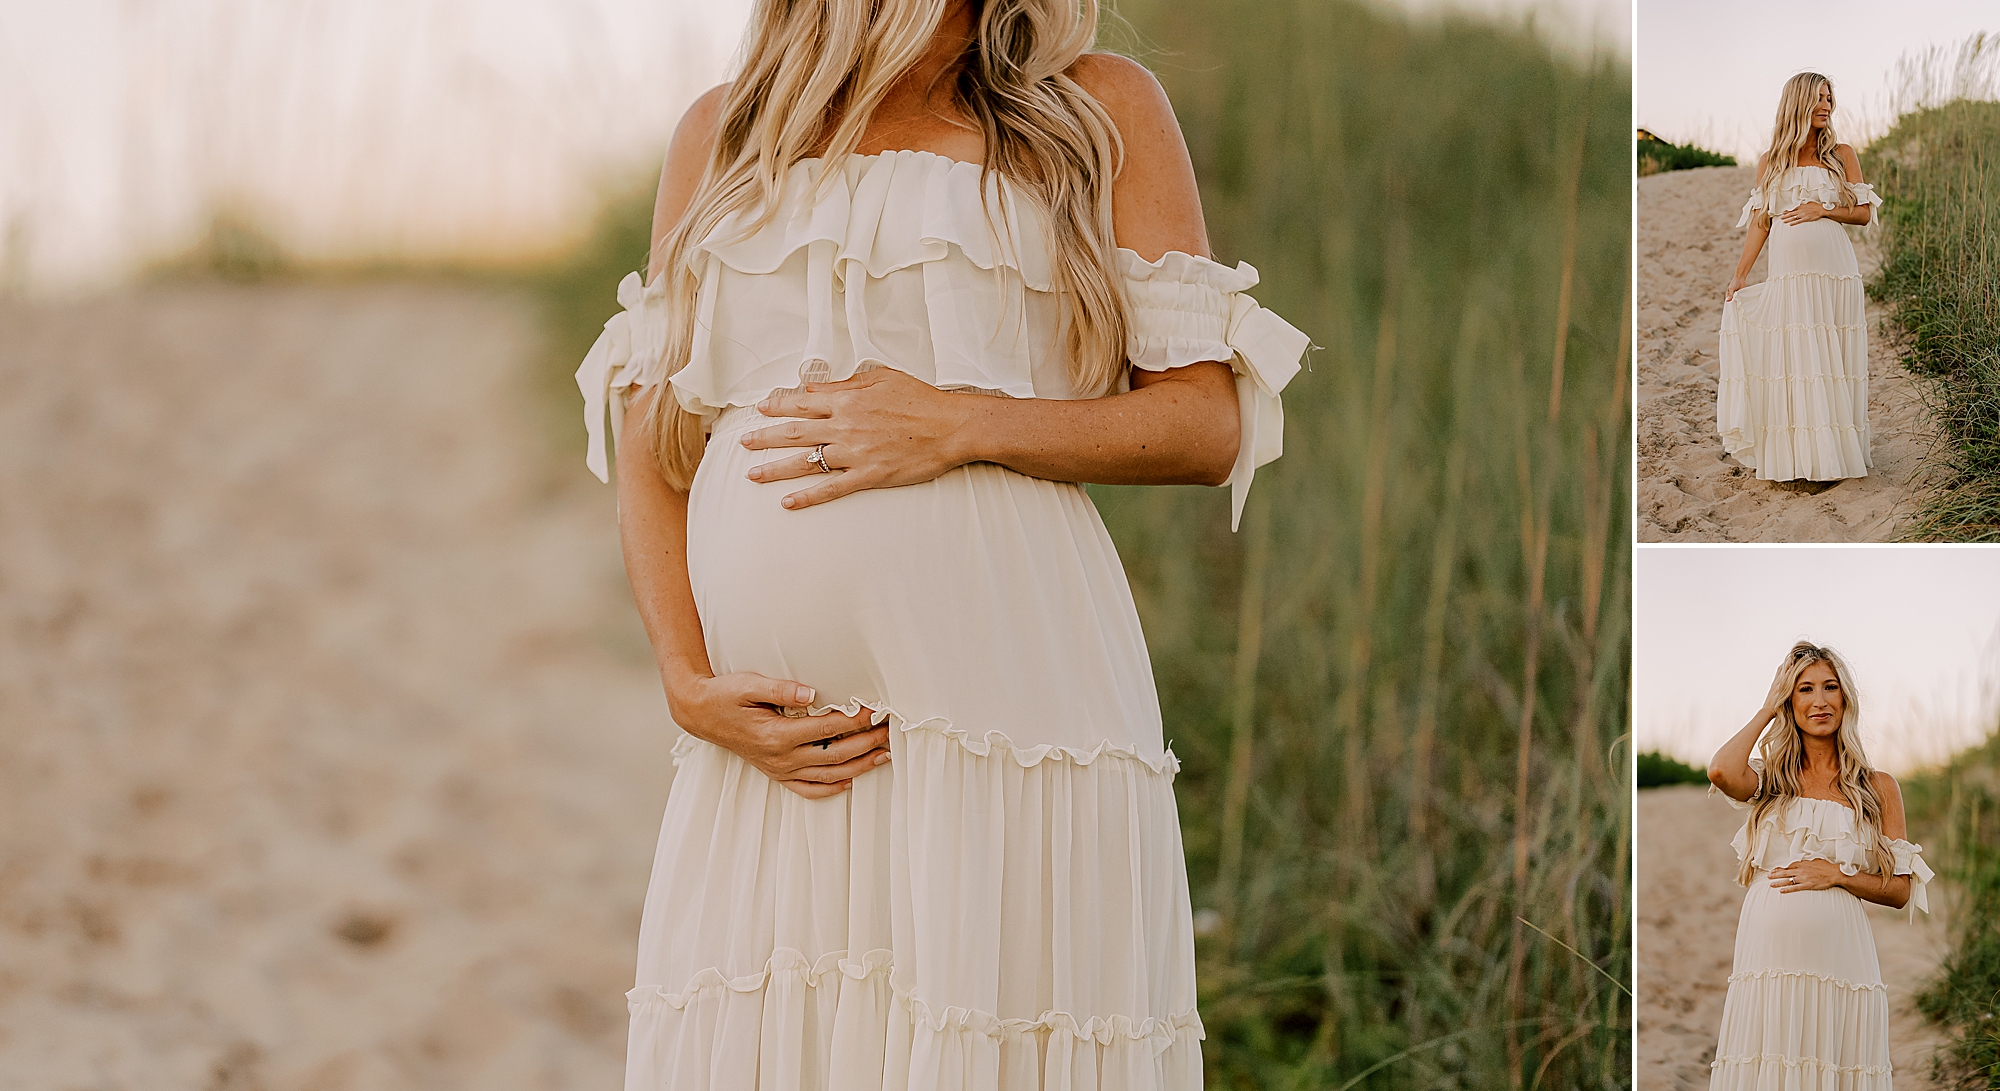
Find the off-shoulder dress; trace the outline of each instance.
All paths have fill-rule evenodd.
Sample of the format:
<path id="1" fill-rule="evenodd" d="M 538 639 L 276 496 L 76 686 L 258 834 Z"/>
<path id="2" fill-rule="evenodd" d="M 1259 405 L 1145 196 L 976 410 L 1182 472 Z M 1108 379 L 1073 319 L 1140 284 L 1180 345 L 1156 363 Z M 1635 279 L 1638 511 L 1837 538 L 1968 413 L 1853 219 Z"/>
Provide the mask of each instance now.
<path id="1" fill-rule="evenodd" d="M 920 485 L 865 491 L 794 512 L 778 503 L 798 482 L 751 483 L 744 472 L 778 453 L 746 451 L 736 438 L 771 421 L 753 407 L 771 391 L 890 366 L 945 389 L 1016 398 L 1073 398 L 1038 204 L 995 172 L 925 152 L 904 151 L 796 163 L 785 175 L 778 215 L 753 232 L 736 216 L 695 247 L 698 324 L 689 363 L 668 381 L 681 405 L 705 418 L 712 435 L 689 496 L 687 564 L 713 669 L 759 672 L 812 685 L 825 704 L 889 723 L 892 759 L 831 799 L 808 801 L 776 785 L 726 749 L 682 738 L 641 925 L 628 1046 L 628 1091 L 766 1089 L 1188 1089 L 1202 1084 L 1191 912 L 1172 778 L 1146 646 L 1120 561 L 1084 489 L 977 462 Z M 1255 468 L 1280 454 L 1280 391 L 1297 369 L 1308 339 L 1246 296 L 1257 272 L 1175 252 L 1150 263 L 1119 249 L 1116 272 L 1128 299 L 1130 365 L 1152 371 L 1221 360 L 1236 370 L 1243 442 L 1230 481 L 1237 513 Z M 623 306 L 578 372 L 592 434 L 589 463 L 604 475 L 603 416 L 616 426 L 627 396 L 663 379 L 661 295 L 634 274 L 619 289 Z"/>
<path id="2" fill-rule="evenodd" d="M 1748 816 L 1732 842 L 1739 861 L 1749 858 L 1756 870 L 1743 901 L 1710 1087 L 1712 1091 L 1782 1088 L 1827 1088 L 1842 1091 L 1887 1091 L 1891 1086 L 1888 997 L 1880 972 L 1872 929 L 1861 899 L 1844 889 L 1780 892 L 1768 882 L 1769 870 L 1807 859 L 1830 860 L 1851 876 L 1869 866 L 1853 810 L 1839 801 L 1795 796 L 1770 810 L 1754 830 Z M 1934 876 L 1917 844 L 1898 838 L 1888 842 L 1892 873 L 1911 875 L 1910 912 L 1928 911 L 1927 885 Z M 1751 804 L 1730 802 L 1746 812 Z"/>
<path id="3" fill-rule="evenodd" d="M 1826 167 L 1805 166 L 1788 169 L 1750 194 L 1737 227 L 1745 227 L 1759 210 L 1771 217 L 1767 278 L 1741 289 L 1724 305 L 1720 333 L 1716 420 L 1725 450 L 1764 480 L 1829 480 L 1865 476 L 1872 463 L 1868 417 L 1868 362 L 1864 290 L 1853 247 L 1841 223 L 1824 218 L 1793 226 L 1777 217 L 1811 199 L 1833 207 L 1839 196 L 1837 182 Z M 1882 200 L 1867 183 L 1853 185 L 1858 203 L 1878 206 Z"/>

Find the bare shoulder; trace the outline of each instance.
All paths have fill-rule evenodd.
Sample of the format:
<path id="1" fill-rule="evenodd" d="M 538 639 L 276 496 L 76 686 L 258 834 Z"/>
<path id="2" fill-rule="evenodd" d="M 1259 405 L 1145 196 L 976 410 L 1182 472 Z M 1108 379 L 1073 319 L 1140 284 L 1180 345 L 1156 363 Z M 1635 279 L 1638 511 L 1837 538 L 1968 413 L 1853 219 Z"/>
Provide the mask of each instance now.
<path id="1" fill-rule="evenodd" d="M 1872 784 L 1886 805 L 1893 800 L 1897 808 L 1901 809 L 1902 799 L 1899 783 L 1892 774 L 1881 770 L 1873 770 L 1870 774 Z"/>
<path id="2" fill-rule="evenodd" d="M 1844 173 L 1850 182 L 1859 182 L 1862 176 L 1857 152 L 1851 145 L 1843 143 L 1836 145 L 1834 150 L 1844 169 Z"/>
<path id="3" fill-rule="evenodd" d="M 652 256 L 648 264 L 648 278 L 657 275 L 661 241 L 684 214 L 699 187 L 719 134 L 724 104 L 731 85 L 725 82 L 705 92 L 689 107 L 676 127 L 664 160 L 654 211 Z"/>
<path id="4" fill-rule="evenodd" d="M 1172 110 L 1164 88 L 1153 73 L 1137 61 L 1121 55 L 1108 53 L 1088 53 L 1079 58 L 1065 73 L 1103 106 L 1124 131 L 1126 120 L 1141 121 L 1162 115 L 1171 120 Z"/>
<path id="5" fill-rule="evenodd" d="M 1124 147 L 1124 156 L 1113 189 L 1113 218 L 1117 244 L 1152 262 L 1171 249 L 1202 257 L 1210 254 L 1193 167 L 1185 141 L 1165 90 L 1153 73 L 1134 60 L 1114 54 L 1092 53 L 1079 58 L 1065 73 L 1105 109 Z"/>

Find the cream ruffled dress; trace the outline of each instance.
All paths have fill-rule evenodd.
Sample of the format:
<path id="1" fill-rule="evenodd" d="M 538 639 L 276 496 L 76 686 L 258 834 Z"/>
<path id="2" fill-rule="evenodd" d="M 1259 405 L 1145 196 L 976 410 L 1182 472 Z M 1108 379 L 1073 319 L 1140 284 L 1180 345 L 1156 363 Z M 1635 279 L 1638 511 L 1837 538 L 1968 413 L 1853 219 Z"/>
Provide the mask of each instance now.
<path id="1" fill-rule="evenodd" d="M 1771 810 L 1753 831 L 1747 819 L 1733 841 L 1738 860 L 1749 859 L 1757 869 L 1744 898 L 1710 1086 L 1712 1091 L 1824 1088 L 1840 1091 L 1886 1091 L 1890 1088 L 1889 1009 L 1870 924 L 1861 899 L 1843 889 L 1783 893 L 1769 885 L 1769 870 L 1807 859 L 1830 860 L 1851 876 L 1866 867 L 1866 856 L 1852 808 L 1831 800 L 1796 797 Z M 1934 876 L 1916 844 L 1897 838 L 1888 842 L 1894 874 L 1911 875 L 1910 914 L 1928 910 L 1927 885 Z M 1730 800 L 1733 806 L 1748 812 L 1752 804 Z"/>
<path id="2" fill-rule="evenodd" d="M 688 502 L 688 572 L 715 671 L 753 671 L 814 686 L 823 708 L 868 709 L 889 725 L 893 759 L 830 800 L 805 801 L 714 744 L 683 738 L 641 925 L 628 1050 L 628 1090 L 1187 1089 L 1202 1083 L 1189 896 L 1172 782 L 1179 763 L 1166 745 L 1145 643 L 1119 559 L 1085 490 L 980 462 L 919 485 L 862 492 L 796 512 L 778 503 L 802 482 L 750 483 L 750 466 L 797 452 L 748 452 L 737 437 L 768 422 L 753 406 L 774 390 L 891 366 L 942 388 L 1018 398 L 1072 398 L 1038 205 L 994 174 L 930 153 L 904 151 L 797 163 L 785 176 L 780 214 L 754 233 L 732 218 L 696 247 L 699 322 L 689 364 L 670 379 L 673 394 L 712 429 Z M 1231 481 L 1237 513 L 1254 470 L 1280 452 L 1280 391 L 1297 369 L 1308 339 L 1245 295 L 1257 273 L 1176 252 L 1150 263 L 1118 250 L 1135 366 L 1153 370 L 1224 360 L 1236 369 L 1243 444 Z M 591 432 L 590 466 L 604 475 L 603 415 L 617 422 L 629 394 L 662 380 L 660 294 L 633 275 L 619 289 L 623 306 L 578 372 Z"/>
<path id="3" fill-rule="evenodd" d="M 1739 290 L 1724 306 L 1719 344 L 1718 427 L 1726 451 L 1766 480 L 1832 480 L 1865 475 L 1872 462 L 1867 411 L 1868 362 L 1864 290 L 1853 247 L 1840 223 L 1825 218 L 1794 226 L 1777 217 L 1811 199 L 1832 206 L 1838 199 L 1838 183 L 1826 167 L 1793 167 L 1750 195 L 1736 227 L 1744 228 L 1759 209 L 1771 217 L 1767 279 Z M 1854 185 L 1857 203 L 1880 206 L 1882 200 L 1867 183 Z"/>

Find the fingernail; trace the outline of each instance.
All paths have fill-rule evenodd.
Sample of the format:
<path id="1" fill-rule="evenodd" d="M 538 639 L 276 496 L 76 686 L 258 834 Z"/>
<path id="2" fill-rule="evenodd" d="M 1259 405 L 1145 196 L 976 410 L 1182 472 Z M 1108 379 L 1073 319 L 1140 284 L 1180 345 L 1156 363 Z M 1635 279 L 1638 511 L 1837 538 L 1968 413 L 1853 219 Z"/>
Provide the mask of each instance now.
<path id="1" fill-rule="evenodd" d="M 760 479 L 762 470 L 759 468 L 752 468 L 746 475 L 747 478 L 754 481 Z"/>
<path id="2" fill-rule="evenodd" d="M 749 433 L 747 433 L 740 437 L 739 438 L 739 444 L 747 448 L 751 442 Z"/>
<path id="3" fill-rule="evenodd" d="M 793 498 L 788 496 L 781 501 L 783 507 L 789 509 L 795 507 L 795 503 Z"/>
<path id="4" fill-rule="evenodd" d="M 815 696 L 815 692 L 811 687 L 801 686 L 796 687 L 795 696 L 796 701 L 803 704 L 811 702 Z"/>
<path id="5" fill-rule="evenodd" d="M 887 753 L 884 753 L 878 756 L 874 764 L 878 766 L 891 760 L 891 755 Z"/>

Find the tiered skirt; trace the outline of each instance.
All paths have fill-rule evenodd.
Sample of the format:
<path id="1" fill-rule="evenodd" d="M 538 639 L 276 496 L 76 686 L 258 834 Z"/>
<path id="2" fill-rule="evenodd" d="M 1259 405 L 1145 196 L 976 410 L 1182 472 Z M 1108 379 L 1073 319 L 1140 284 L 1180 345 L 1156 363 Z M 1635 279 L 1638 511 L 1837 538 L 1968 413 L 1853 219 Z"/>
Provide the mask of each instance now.
<path id="1" fill-rule="evenodd" d="M 1770 887 L 1768 871 L 1758 870 L 1747 892 L 1738 926 L 1734 960 L 1711 1079 L 1711 1091 L 1888 1091 L 1891 1085 L 1887 993 L 1881 978 L 1871 926 L 1859 899 L 1843 889 L 1783 893 Z"/>
<path id="2" fill-rule="evenodd" d="M 1769 241 L 1769 275 L 1764 282 L 1742 288 L 1724 305 L 1719 343 L 1718 427 L 1726 451 L 1764 480 L 1806 479 L 1824 481 L 1863 476 L 1872 464 L 1868 418 L 1868 360 L 1864 289 L 1852 245 L 1838 222 L 1822 219 L 1795 226 L 1773 219 Z"/>
<path id="3" fill-rule="evenodd" d="M 1082 489 L 976 463 L 919 486 L 867 491 L 794 512 L 777 501 L 811 481 L 751 484 L 744 471 L 771 456 L 742 449 L 736 438 L 769 419 L 739 408 L 721 417 L 690 495 L 688 566 L 715 672 L 753 671 L 814 686 L 819 702 L 889 723 L 892 759 L 831 799 L 806 801 L 722 749 L 688 738 L 681 745 L 640 932 L 637 985 L 629 994 L 628 1091 L 948 1089 L 952 1091 L 1175 1091 L 1200 1087 L 1202 1027 L 1195 1011 L 1192 921 L 1172 780 L 1178 765 L 1163 741 L 1150 667 L 1123 568 Z"/>

